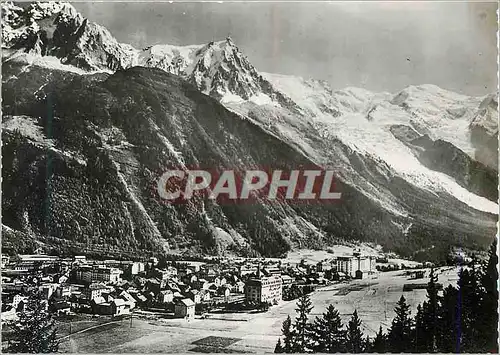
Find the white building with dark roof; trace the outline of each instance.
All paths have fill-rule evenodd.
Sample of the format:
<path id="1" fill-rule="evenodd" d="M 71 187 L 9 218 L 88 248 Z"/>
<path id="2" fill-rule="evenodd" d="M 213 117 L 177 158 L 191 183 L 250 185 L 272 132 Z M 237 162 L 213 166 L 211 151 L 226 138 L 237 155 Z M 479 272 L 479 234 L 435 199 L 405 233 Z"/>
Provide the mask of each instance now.
<path id="1" fill-rule="evenodd" d="M 192 300 L 188 298 L 184 298 L 184 299 L 177 300 L 175 303 L 174 312 L 175 312 L 175 316 L 181 318 L 194 318 L 195 312 L 195 304 Z"/>

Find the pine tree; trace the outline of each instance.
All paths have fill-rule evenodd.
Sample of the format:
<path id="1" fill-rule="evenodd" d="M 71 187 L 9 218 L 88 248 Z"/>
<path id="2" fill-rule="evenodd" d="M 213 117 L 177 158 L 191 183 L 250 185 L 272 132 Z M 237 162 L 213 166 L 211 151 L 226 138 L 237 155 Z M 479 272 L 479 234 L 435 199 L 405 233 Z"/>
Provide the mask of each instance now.
<path id="1" fill-rule="evenodd" d="M 363 341 L 363 351 L 366 353 L 372 352 L 371 350 L 372 348 L 372 344 L 371 339 L 368 335 Z"/>
<path id="2" fill-rule="evenodd" d="M 443 290 L 441 319 L 439 320 L 440 336 L 438 339 L 438 351 L 444 353 L 460 353 L 461 327 L 461 301 L 459 298 L 460 295 L 457 289 L 451 285 L 450 285 Z"/>
<path id="3" fill-rule="evenodd" d="M 321 318 L 317 317 L 312 327 L 313 331 L 313 338 L 315 342 L 314 351 L 325 353 L 333 353 L 342 352 L 344 348 L 345 330 L 342 329 L 343 327 L 339 313 L 333 305 L 329 305 L 326 312 L 324 312 Z"/>
<path id="4" fill-rule="evenodd" d="M 387 351 L 386 336 L 383 332 L 381 327 L 380 325 L 379 331 L 376 335 L 376 336 L 371 346 L 371 347 L 370 351 L 376 353 L 384 353 Z"/>
<path id="5" fill-rule="evenodd" d="M 284 350 L 281 344 L 281 341 L 278 337 L 278 341 L 275 347 L 274 353 L 283 353 L 284 351 Z"/>
<path id="6" fill-rule="evenodd" d="M 412 324 L 412 320 L 410 316 L 410 307 L 406 303 L 404 296 L 401 296 L 400 300 L 399 300 L 395 309 L 396 317 L 393 319 L 391 327 L 389 331 L 387 341 L 388 339 L 389 350 L 392 352 L 397 352 L 397 353 L 410 351 L 412 330 L 411 328 Z"/>
<path id="7" fill-rule="evenodd" d="M 413 332 L 413 337 L 412 335 L 414 347 L 415 352 L 420 353 L 427 352 L 427 344 L 429 343 L 426 332 L 426 326 L 425 328 L 423 309 L 426 305 L 426 302 L 424 300 L 423 306 L 418 304 L 417 308 L 417 312 L 415 318 L 415 326 Z"/>
<path id="8" fill-rule="evenodd" d="M 284 341 L 283 350 L 284 353 L 291 353 L 293 349 L 293 343 L 294 339 L 293 331 L 291 328 L 291 318 L 292 317 L 288 316 L 283 323 L 282 328 L 282 333 L 284 337 Z"/>
<path id="9" fill-rule="evenodd" d="M 480 301 L 481 297 L 478 280 L 478 271 L 473 261 L 471 269 L 461 269 L 459 276 L 459 295 L 461 302 L 460 306 L 461 328 L 461 335 L 460 352 L 475 352 L 478 347 L 478 340 L 480 337 L 480 333 L 478 323 L 478 315 L 480 315 Z"/>
<path id="10" fill-rule="evenodd" d="M 355 310 L 348 324 L 347 331 L 346 344 L 346 348 L 349 353 L 359 353 L 363 352 L 364 348 L 363 343 L 363 334 L 361 330 L 361 321 L 358 316 L 357 311 Z"/>
<path id="11" fill-rule="evenodd" d="M 293 352 L 298 352 L 302 353 L 307 351 L 313 348 L 312 339 L 312 328 L 310 324 L 308 324 L 308 316 L 312 309 L 313 308 L 312 303 L 308 294 L 305 294 L 298 299 L 296 311 L 298 315 L 295 320 L 294 327 L 293 348 Z"/>
<path id="12" fill-rule="evenodd" d="M 432 268 L 430 272 L 430 279 L 427 288 L 427 301 L 425 301 L 421 310 L 422 314 L 423 328 L 426 336 L 421 340 L 425 341 L 421 345 L 422 351 L 429 352 L 437 352 L 437 339 L 440 335 L 438 332 L 438 327 L 440 307 L 440 298 L 438 295 L 437 280 L 437 276 Z"/>
<path id="13" fill-rule="evenodd" d="M 497 248 L 497 241 L 495 239 L 489 250 L 489 256 L 487 261 L 483 266 L 483 271 L 481 277 L 481 289 L 482 297 L 478 314 L 479 318 L 476 323 L 479 331 L 478 348 L 473 350 L 476 352 L 491 352 L 498 353 L 498 296 L 498 272 L 497 267 L 498 263 Z"/>
<path id="14" fill-rule="evenodd" d="M 36 292 L 30 295 L 24 309 L 19 316 L 19 320 L 11 325 L 14 333 L 13 339 L 9 344 L 6 352 L 19 353 L 52 353 L 57 352 L 59 344 L 56 338 L 56 331 L 55 322 L 48 311 L 46 302 L 43 298 L 41 292 Z"/>

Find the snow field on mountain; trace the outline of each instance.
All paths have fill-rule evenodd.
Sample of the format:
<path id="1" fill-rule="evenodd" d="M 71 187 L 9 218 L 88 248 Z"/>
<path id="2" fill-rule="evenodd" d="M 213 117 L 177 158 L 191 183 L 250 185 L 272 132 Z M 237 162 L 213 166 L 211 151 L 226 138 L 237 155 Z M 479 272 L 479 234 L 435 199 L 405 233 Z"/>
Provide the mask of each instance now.
<path id="1" fill-rule="evenodd" d="M 429 169 L 421 164 L 410 149 L 391 134 L 387 126 L 370 124 L 362 114 L 350 114 L 336 118 L 335 125 L 331 125 L 331 133 L 354 150 L 360 153 L 374 155 L 386 162 L 396 172 L 407 181 L 418 187 L 434 193 L 439 192 L 446 192 L 475 209 L 491 213 L 498 213 L 498 205 L 486 198 L 475 195 L 459 185 L 449 176 Z"/>
<path id="2" fill-rule="evenodd" d="M 343 103 L 335 106 L 343 112 L 338 118 L 323 112 L 318 106 L 317 102 L 325 102 L 325 88 L 320 88 L 318 92 L 302 78 L 264 73 L 265 77 L 307 111 L 314 114 L 314 118 L 305 115 L 304 119 L 314 122 L 321 122 L 325 139 L 337 138 L 356 152 L 377 157 L 387 163 L 395 172 L 413 185 L 433 193 L 447 192 L 462 202 L 478 210 L 493 213 L 498 213 L 498 204 L 474 194 L 457 184 L 453 178 L 445 174 L 434 171 L 423 166 L 409 148 L 395 137 L 390 131 L 391 125 L 404 125 L 412 127 L 421 134 L 428 134 L 433 139 L 442 139 L 455 145 L 471 156 L 475 153 L 470 140 L 469 123 L 474 107 L 479 106 L 480 100 L 447 91 L 433 85 L 412 86 L 404 90 L 389 103 L 387 94 L 375 95 L 364 89 L 350 88 L 332 93 L 335 98 L 331 101 Z M 372 199 L 376 200 L 389 211 L 402 213 L 374 195 L 370 194 Z M 411 113 L 406 112 L 399 106 L 405 102 Z M 355 109 L 360 113 L 349 113 L 348 109 Z"/>

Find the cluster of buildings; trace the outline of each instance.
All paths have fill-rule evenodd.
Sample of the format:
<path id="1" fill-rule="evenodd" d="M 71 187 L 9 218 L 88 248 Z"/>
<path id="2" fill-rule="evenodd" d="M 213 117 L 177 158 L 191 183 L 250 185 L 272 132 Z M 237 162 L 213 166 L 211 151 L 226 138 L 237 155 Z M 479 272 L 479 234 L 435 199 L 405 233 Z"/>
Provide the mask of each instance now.
<path id="1" fill-rule="evenodd" d="M 136 308 L 140 308 L 165 312 L 173 312 L 176 317 L 193 318 L 196 311 L 203 309 L 202 305 L 237 303 L 275 305 L 282 300 L 283 290 L 294 285 L 322 285 L 333 279 L 333 275 L 348 277 L 362 277 L 363 273 L 375 272 L 375 259 L 355 253 L 350 256 L 341 256 L 313 264 L 302 262 L 296 265 L 263 259 L 249 259 L 237 258 L 219 259 L 206 262 L 176 261 L 167 262 L 160 266 L 156 258 L 152 258 L 148 261 L 88 260 L 83 256 L 68 258 L 44 255 L 19 255 L 14 258 L 2 255 L 2 320 L 16 317 L 17 312 L 22 311 L 28 293 L 35 288 L 41 292 L 51 310 L 58 314 L 78 312 L 117 316 L 129 314 Z"/>

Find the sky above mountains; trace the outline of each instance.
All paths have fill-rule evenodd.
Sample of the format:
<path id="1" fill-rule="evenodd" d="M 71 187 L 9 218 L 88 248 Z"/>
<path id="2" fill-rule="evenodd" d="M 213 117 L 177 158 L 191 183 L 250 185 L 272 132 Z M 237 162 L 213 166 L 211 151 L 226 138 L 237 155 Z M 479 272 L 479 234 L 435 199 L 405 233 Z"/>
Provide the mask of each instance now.
<path id="1" fill-rule="evenodd" d="M 222 39 L 229 35 L 259 71 L 310 77 L 327 80 L 335 90 L 350 86 L 362 87 L 370 90 L 396 92 L 407 86 L 428 83 L 468 95 L 484 95 L 497 89 L 496 3 L 436 2 L 365 2 L 299 3 L 255 2 L 232 3 L 134 2 L 84 2 L 72 4 L 86 17 L 107 27 L 119 41 L 129 43 L 139 48 L 162 43 L 177 45 L 199 44 Z"/>

